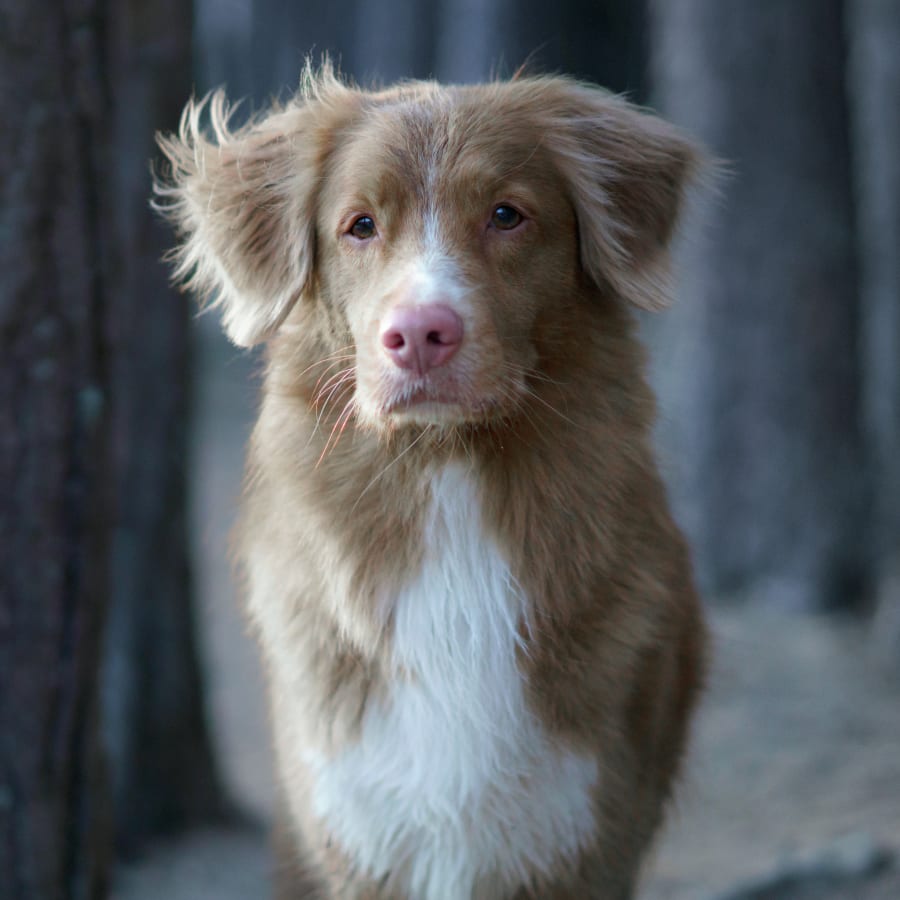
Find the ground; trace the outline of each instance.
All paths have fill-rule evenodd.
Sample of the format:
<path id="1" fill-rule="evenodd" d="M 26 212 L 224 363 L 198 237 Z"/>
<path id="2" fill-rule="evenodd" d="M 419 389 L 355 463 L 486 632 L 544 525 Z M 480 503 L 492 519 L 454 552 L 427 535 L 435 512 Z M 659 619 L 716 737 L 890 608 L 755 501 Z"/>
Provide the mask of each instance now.
<path id="1" fill-rule="evenodd" d="M 892 900 L 900 899 L 900 683 L 873 662 L 868 625 L 850 619 L 713 605 L 714 663 L 706 697 L 696 723 L 689 765 L 666 829 L 648 866 L 641 897 L 648 900 Z M 267 897 L 270 865 L 264 824 L 272 806 L 272 785 L 264 702 L 253 643 L 244 631 L 227 573 L 227 533 L 240 480 L 242 446 L 253 411 L 252 359 L 224 349 L 205 324 L 199 330 L 198 410 L 193 507 L 199 582 L 202 586 L 202 632 L 216 742 L 229 788 L 250 819 L 261 824 L 202 831 L 150 849 L 143 860 L 117 872 L 113 900 L 243 900 Z"/>

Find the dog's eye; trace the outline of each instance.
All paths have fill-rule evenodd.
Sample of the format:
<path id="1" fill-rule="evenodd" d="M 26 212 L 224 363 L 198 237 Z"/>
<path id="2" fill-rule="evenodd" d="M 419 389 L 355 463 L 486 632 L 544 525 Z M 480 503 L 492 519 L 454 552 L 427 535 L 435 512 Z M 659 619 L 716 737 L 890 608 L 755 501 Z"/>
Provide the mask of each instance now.
<path id="1" fill-rule="evenodd" d="M 376 230 L 374 220 L 369 216 L 363 215 L 354 220 L 349 229 L 348 233 L 361 240 L 366 240 L 375 236 Z"/>
<path id="2" fill-rule="evenodd" d="M 511 230 L 520 224 L 522 220 L 522 215 L 513 207 L 506 205 L 499 205 L 494 209 L 491 221 L 494 226 L 501 230 Z"/>

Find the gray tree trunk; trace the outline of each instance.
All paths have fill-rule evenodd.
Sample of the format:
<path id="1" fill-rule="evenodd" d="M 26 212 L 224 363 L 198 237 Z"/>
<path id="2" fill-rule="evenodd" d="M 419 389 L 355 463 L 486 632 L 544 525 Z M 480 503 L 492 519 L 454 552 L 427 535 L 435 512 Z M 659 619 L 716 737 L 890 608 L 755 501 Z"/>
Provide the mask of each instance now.
<path id="1" fill-rule="evenodd" d="M 115 457 L 117 496 L 111 564 L 112 591 L 104 679 L 105 734 L 110 751 L 117 842 L 121 850 L 131 851 L 147 838 L 220 813 L 222 802 L 207 729 L 194 624 L 186 526 L 187 434 L 190 386 L 188 366 L 190 303 L 167 285 L 167 272 L 159 261 L 171 238 L 147 205 L 151 191 L 148 161 L 155 156 L 154 131 L 173 129 L 191 87 L 191 5 L 180 0 L 119 0 L 107 24 L 113 80 L 112 137 L 115 161 L 108 175 L 114 203 L 111 211 L 116 250 L 112 275 L 115 303 L 111 319 L 117 352 L 112 360 Z"/>
<path id="2" fill-rule="evenodd" d="M 878 610 L 876 620 L 876 640 L 900 672 L 900 5 L 894 0 L 848 0 L 847 23 L 850 40 L 849 84 L 853 101 L 853 146 L 856 178 L 863 317 L 863 357 L 866 370 L 865 408 L 877 488 L 875 493 L 877 530 L 874 542 Z"/>
<path id="3" fill-rule="evenodd" d="M 511 75 L 526 62 L 534 71 L 566 71 L 641 98 L 645 87 L 644 4 L 620 0 L 568 0 L 551 4 L 535 0 L 438 0 L 428 3 L 412 0 L 368 3 L 352 0 L 342 4 L 301 5 L 284 0 L 242 0 L 252 3 L 252 53 L 255 75 L 252 94 L 259 103 L 269 95 L 296 84 L 305 54 L 311 52 L 315 58 L 327 50 L 341 68 L 365 85 L 391 82 L 397 79 L 434 77 L 444 81 L 469 82 Z M 210 61 L 204 71 L 219 72 L 220 62 L 228 57 L 230 44 L 220 36 L 212 38 L 219 50 L 203 52 Z M 215 0 L 200 0 L 201 17 L 215 17 Z M 234 66 L 233 93 L 241 95 L 240 74 Z"/>
<path id="4" fill-rule="evenodd" d="M 351 53 L 346 56 L 345 65 L 363 85 L 386 84 L 405 78 L 428 78 L 434 75 L 435 30 L 441 2 L 422 3 L 415 0 L 392 0 L 388 2 L 375 3 L 359 2 L 353 22 L 353 32 L 347 31 Z"/>
<path id="5" fill-rule="evenodd" d="M 844 37 L 841 0 L 745 3 L 741 0 L 653 0 L 650 10 L 654 94 L 662 111 L 700 138 L 729 166 L 720 197 L 706 206 L 682 253 L 679 307 L 653 326 L 660 344 L 655 374 L 664 405 L 662 440 L 683 468 L 672 476 L 678 508 L 697 549 L 703 587 L 713 594 L 743 592 L 782 605 L 812 608 L 853 602 L 865 563 L 868 513 L 861 408 L 860 323 L 844 65 Z"/>
<path id="6" fill-rule="evenodd" d="M 0 267 L 0 661 L 0 897 L 4 900 L 62 900 L 103 897 L 106 877 L 107 814 L 96 702 L 101 630 L 108 596 L 107 568 L 111 489 L 109 439 L 111 380 L 109 353 L 110 295 L 107 277 L 111 234 L 104 185 L 111 160 L 106 151 L 110 108 L 102 10 L 90 0 L 36 4 L 5 0 L 0 11 Z"/>
<path id="7" fill-rule="evenodd" d="M 299 4 L 292 0 L 252 0 L 252 28 L 250 34 L 249 50 L 253 65 L 252 94 L 257 105 L 267 105 L 272 96 L 283 96 L 296 90 L 306 57 L 310 54 L 316 63 L 327 52 L 342 71 L 358 75 L 360 71 L 354 51 L 354 32 L 362 5 L 381 9 L 382 3 L 366 4 L 352 0 L 342 3 Z M 206 3 L 216 0 L 201 0 Z"/>
<path id="8" fill-rule="evenodd" d="M 627 0 L 568 0 L 552 3 L 541 0 L 445 0 L 439 5 L 434 53 L 434 73 L 440 80 L 472 82 L 498 76 L 510 77 L 524 63 L 528 70 L 539 72 L 565 72 L 593 81 L 618 92 L 628 92 L 634 99 L 642 99 L 645 93 L 645 75 L 646 61 L 644 4 Z"/>
<path id="9" fill-rule="evenodd" d="M 340 70 L 365 85 L 389 82 L 399 78 L 425 78 L 432 74 L 436 16 L 440 3 L 424 3 L 411 0 L 371 3 L 352 0 L 339 4 L 301 5 L 285 0 L 251 0 L 253 9 L 251 51 L 254 67 L 253 96 L 257 103 L 265 103 L 271 95 L 278 95 L 296 88 L 304 61 L 308 53 L 317 63 L 326 52 Z"/>
<path id="10" fill-rule="evenodd" d="M 193 0 L 191 6 L 194 12 L 193 70 L 197 89 L 201 94 L 216 87 L 226 86 L 229 96 L 235 99 L 250 95 L 253 90 L 255 66 L 249 50 L 254 18 L 254 0 L 231 0 L 225 5 L 219 0 Z"/>

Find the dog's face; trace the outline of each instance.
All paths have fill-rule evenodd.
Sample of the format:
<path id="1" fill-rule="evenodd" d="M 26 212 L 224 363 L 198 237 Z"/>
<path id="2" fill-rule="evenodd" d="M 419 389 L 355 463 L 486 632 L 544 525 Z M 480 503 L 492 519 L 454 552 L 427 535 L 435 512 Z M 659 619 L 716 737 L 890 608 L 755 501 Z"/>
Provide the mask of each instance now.
<path id="1" fill-rule="evenodd" d="M 405 424 L 451 426 L 509 415 L 529 394 L 529 378 L 541 376 L 542 360 L 577 324 L 577 305 L 600 293 L 651 308 L 665 302 L 660 279 L 683 185 L 695 163 L 694 149 L 673 129 L 600 91 L 555 77 L 471 87 L 414 84 L 375 94 L 349 89 L 323 72 L 299 100 L 232 135 L 223 106 L 214 103 L 211 111 L 219 146 L 208 143 L 199 131 L 197 107 L 188 107 L 179 138 L 161 141 L 173 165 L 174 181 L 160 190 L 186 239 L 180 251 L 180 275 L 224 304 L 226 329 L 237 343 L 248 345 L 272 336 L 296 306 L 300 325 L 298 366 L 314 366 L 318 359 L 343 360 L 354 382 L 356 418 L 380 429 Z"/>
<path id="2" fill-rule="evenodd" d="M 525 376 L 538 363 L 534 332 L 553 306 L 564 306 L 573 294 L 578 273 L 576 221 L 561 178 L 526 116 L 484 109 L 485 98 L 434 89 L 410 102 L 374 104 L 333 151 L 318 206 L 320 296 L 344 315 L 356 350 L 358 416 L 370 423 L 456 424 L 493 416 L 516 404 L 525 389 Z"/>

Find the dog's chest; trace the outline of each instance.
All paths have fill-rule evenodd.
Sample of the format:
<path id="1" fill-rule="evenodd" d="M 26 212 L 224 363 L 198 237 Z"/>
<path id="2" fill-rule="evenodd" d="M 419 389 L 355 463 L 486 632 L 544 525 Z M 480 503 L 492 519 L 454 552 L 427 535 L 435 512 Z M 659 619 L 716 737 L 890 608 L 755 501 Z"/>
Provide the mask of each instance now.
<path id="1" fill-rule="evenodd" d="M 395 600 L 393 648 L 396 677 L 385 700 L 368 706 L 359 740 L 334 759 L 314 761 L 316 812 L 338 843 L 360 868 L 379 880 L 384 877 L 417 900 L 465 900 L 477 896 L 501 896 L 509 888 L 575 854 L 594 830 L 591 794 L 597 775 L 596 761 L 568 750 L 553 741 L 526 704 L 523 680 L 517 664 L 523 599 L 500 552 L 483 530 L 473 482 L 463 470 L 448 467 L 435 478 L 421 569 Z"/>

